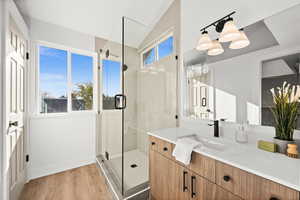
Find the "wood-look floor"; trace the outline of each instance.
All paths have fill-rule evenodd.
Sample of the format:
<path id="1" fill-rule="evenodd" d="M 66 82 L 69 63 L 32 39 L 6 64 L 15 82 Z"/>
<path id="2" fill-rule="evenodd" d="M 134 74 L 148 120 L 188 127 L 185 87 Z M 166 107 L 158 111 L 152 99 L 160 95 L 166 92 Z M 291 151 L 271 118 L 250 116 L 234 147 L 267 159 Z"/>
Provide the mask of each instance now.
<path id="1" fill-rule="evenodd" d="M 78 168 L 67 171 L 33 180 L 26 184 L 22 193 L 20 200 L 113 200 L 112 195 L 109 190 L 106 184 L 105 179 L 95 164 L 92 164 Z"/>

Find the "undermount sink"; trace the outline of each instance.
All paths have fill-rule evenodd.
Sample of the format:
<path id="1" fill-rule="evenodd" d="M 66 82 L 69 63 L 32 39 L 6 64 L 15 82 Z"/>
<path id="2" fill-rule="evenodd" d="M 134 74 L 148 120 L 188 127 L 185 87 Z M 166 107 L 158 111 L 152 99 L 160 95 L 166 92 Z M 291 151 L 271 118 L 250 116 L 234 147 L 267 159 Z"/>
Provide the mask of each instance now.
<path id="1" fill-rule="evenodd" d="M 199 148 L 206 148 L 215 150 L 222 151 L 228 148 L 228 145 L 224 143 L 226 142 L 222 140 L 224 139 L 212 137 L 206 136 L 195 134 L 192 135 L 189 135 L 181 137 L 179 138 L 188 137 L 189 137 L 200 142 Z"/>
<path id="2" fill-rule="evenodd" d="M 226 149 L 226 146 L 224 142 L 220 141 L 220 139 L 213 138 L 197 137 L 197 139 L 200 143 L 201 141 L 202 147 L 212 148 L 210 149 L 221 150 L 219 151 Z"/>

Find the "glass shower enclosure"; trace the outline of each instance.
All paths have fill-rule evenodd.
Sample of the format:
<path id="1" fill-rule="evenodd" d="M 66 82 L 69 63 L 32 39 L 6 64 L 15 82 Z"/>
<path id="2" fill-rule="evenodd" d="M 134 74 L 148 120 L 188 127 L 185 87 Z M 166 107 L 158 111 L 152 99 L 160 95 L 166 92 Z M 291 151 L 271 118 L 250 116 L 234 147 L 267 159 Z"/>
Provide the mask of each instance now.
<path id="1" fill-rule="evenodd" d="M 102 126 L 107 127 L 111 130 L 106 136 L 102 138 L 104 145 L 104 149 L 99 157 L 103 163 L 103 167 L 108 177 L 109 181 L 119 195 L 119 199 L 125 199 L 136 194 L 140 195 L 138 199 L 146 199 L 148 187 L 149 175 L 148 150 L 148 137 L 147 132 L 158 129 L 176 127 L 177 89 L 177 61 L 175 58 L 175 39 L 172 35 L 172 53 L 159 61 L 155 61 L 150 64 L 145 65 L 145 59 L 151 60 L 159 54 L 156 49 L 154 55 L 148 52 L 148 48 L 153 49 L 152 44 L 147 42 L 147 38 L 150 32 L 148 27 L 137 21 L 124 17 L 122 19 L 122 44 L 119 46 L 121 55 L 120 64 L 121 74 L 121 87 L 119 93 L 114 96 L 114 110 L 106 113 L 106 119 L 102 119 Z"/>

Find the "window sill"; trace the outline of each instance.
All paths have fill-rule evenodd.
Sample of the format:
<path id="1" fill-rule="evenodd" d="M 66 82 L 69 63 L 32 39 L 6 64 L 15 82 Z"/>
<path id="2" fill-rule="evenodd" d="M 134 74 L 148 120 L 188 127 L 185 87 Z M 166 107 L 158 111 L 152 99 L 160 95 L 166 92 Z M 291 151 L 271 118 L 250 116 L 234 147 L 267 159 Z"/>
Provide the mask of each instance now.
<path id="1" fill-rule="evenodd" d="M 34 114 L 30 116 L 29 115 L 30 119 L 37 119 L 54 118 L 68 118 L 73 117 L 90 116 L 96 116 L 97 114 L 97 112 L 95 111 L 72 111 L 74 112 L 64 113 L 57 113 L 41 114 Z"/>

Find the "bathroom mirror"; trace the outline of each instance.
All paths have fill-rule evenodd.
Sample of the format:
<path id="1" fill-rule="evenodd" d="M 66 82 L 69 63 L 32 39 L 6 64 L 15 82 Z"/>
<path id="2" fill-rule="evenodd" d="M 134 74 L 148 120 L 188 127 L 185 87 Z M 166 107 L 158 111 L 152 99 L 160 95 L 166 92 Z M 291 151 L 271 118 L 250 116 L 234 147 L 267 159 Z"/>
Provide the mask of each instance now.
<path id="1" fill-rule="evenodd" d="M 248 122 L 249 124 L 258 125 L 273 126 L 274 123 L 272 114 L 270 110 L 272 99 L 270 88 L 280 86 L 285 80 L 291 84 L 299 84 L 300 41 L 299 39 L 300 31 L 300 27 L 299 23 L 300 17 L 300 4 L 244 27 L 244 31 L 250 41 L 250 45 L 241 49 L 229 49 L 230 42 L 221 43 L 225 53 L 215 56 L 209 56 L 206 51 L 197 51 L 196 49 L 184 51 L 184 68 L 186 77 L 183 81 L 185 85 L 185 89 L 184 93 L 186 98 L 183 110 L 186 117 L 203 119 L 194 113 L 198 109 L 200 100 L 195 105 L 195 99 L 202 98 L 200 94 L 193 86 L 191 90 L 191 83 L 189 71 L 191 61 L 196 60 L 201 61 L 199 65 L 201 69 L 205 67 L 210 73 L 208 82 L 210 94 L 212 98 L 208 99 L 210 109 L 214 113 L 209 115 L 209 119 L 224 119 L 229 122 L 240 123 Z M 199 38 L 200 32 L 195 39 L 195 48 Z M 211 39 L 215 39 L 216 35 L 211 34 Z M 197 80 L 204 80 L 201 75 Z M 190 54 L 197 55 L 191 59 Z M 236 17 L 237 22 L 240 17 Z M 188 92 L 190 90 L 195 92 Z"/>
<path id="2" fill-rule="evenodd" d="M 300 53 L 296 53 L 289 55 L 283 56 L 269 60 L 263 61 L 262 64 L 261 90 L 261 125 L 274 126 L 275 121 L 272 113 L 270 108 L 273 107 L 273 98 L 270 90 L 273 88 L 281 87 L 284 83 L 292 85 L 300 85 L 299 78 L 299 71 L 300 57 Z M 300 123 L 298 119 L 297 128 L 298 130 L 300 127 Z"/>

